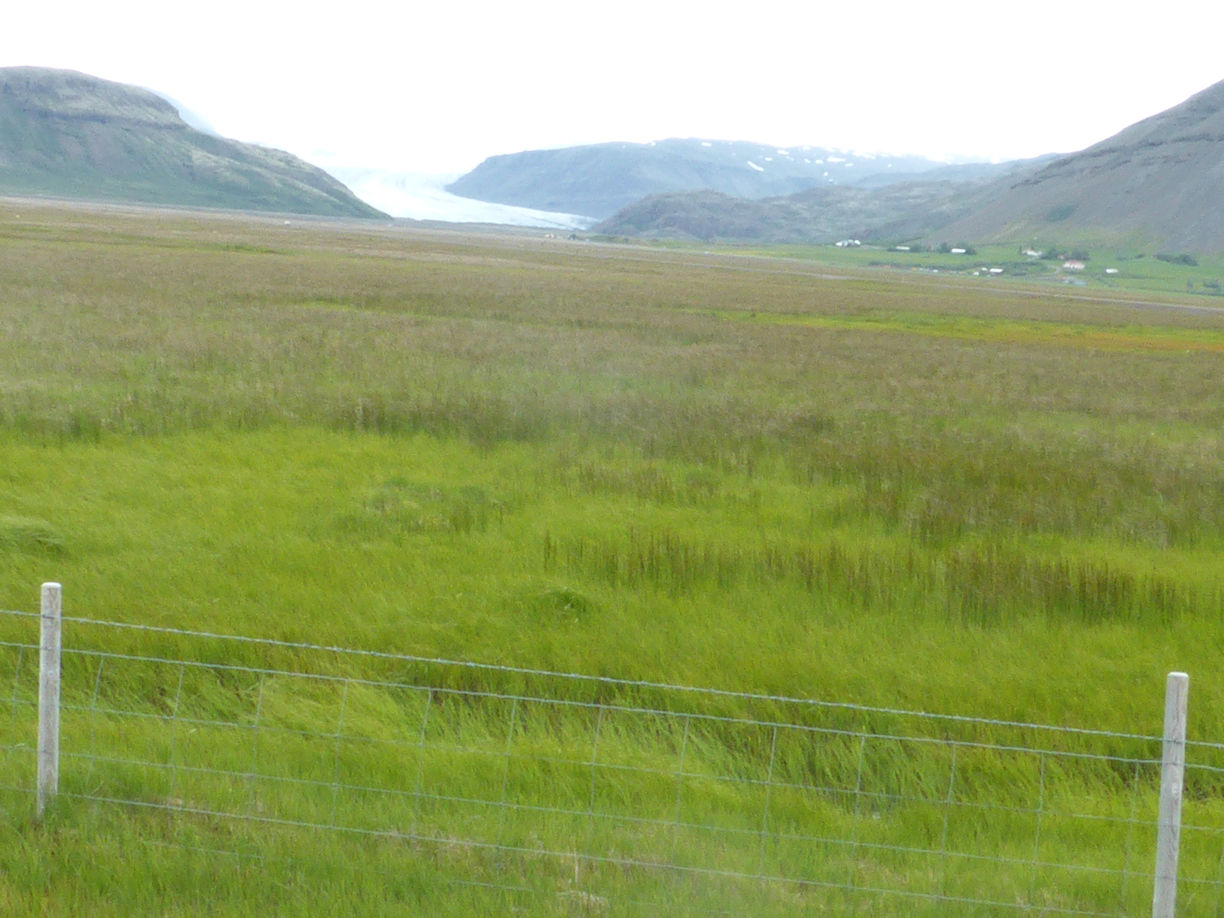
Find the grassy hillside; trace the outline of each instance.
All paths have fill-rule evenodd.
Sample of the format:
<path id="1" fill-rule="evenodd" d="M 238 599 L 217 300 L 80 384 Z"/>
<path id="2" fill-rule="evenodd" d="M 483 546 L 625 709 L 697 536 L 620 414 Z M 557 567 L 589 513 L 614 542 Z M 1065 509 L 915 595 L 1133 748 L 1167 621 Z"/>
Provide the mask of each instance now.
<path id="1" fill-rule="evenodd" d="M 1224 549 L 1224 315 L 1023 288 L 777 260 L 645 251 L 540 240 L 372 230 L 0 203 L 0 609 L 33 609 L 39 581 L 64 582 L 69 615 L 546 669 L 1134 733 L 1158 733 L 1164 673 L 1191 672 L 1193 736 L 1224 738 L 1224 685 L 1218 676 Z M 508 903 L 475 884 L 454 897 L 450 877 L 500 884 L 516 864 L 464 856 L 456 847 L 404 848 L 213 824 L 207 819 L 71 803 L 44 828 L 31 825 L 23 796 L 7 795 L 0 816 L 17 842 L 1 854 L 0 900 L 12 914 L 187 912 L 324 911 L 579 914 L 590 904 L 556 896 Z M 634 894 L 607 914 L 648 914 L 665 900 L 705 914 L 723 907 L 814 914 L 845 898 L 723 900 L 714 888 L 660 892 L 652 875 L 621 869 L 614 881 Z M 293 692 L 277 697 L 282 756 L 314 776 L 304 736 L 333 733 L 337 698 Z M 1137 800 L 1126 779 L 1071 771 L 1050 777 L 1049 793 L 1125 819 Z M 123 701 L 156 721 L 170 692 L 153 669 L 78 688 L 93 705 Z M 763 751 L 711 733 L 694 746 L 692 768 L 757 774 Z M 613 748 L 640 768 L 681 746 L 675 733 L 625 730 Z M 392 743 L 411 705 L 377 693 L 361 698 L 368 729 Z M 242 724 L 253 714 L 250 692 L 224 685 L 192 700 Z M 99 764 L 62 780 L 79 794 L 124 783 L 123 767 Z M 184 649 L 172 635 L 136 633 L 104 649 L 160 655 Z M 846 767 L 831 749 L 795 752 L 796 781 Z M 1089 886 L 1051 892 L 1060 907 L 1104 911 L 1117 901 Z M 927 867 L 903 859 L 840 867 L 917 883 Z M 143 748 L 158 741 L 142 726 L 125 733 L 100 719 L 91 740 Z M 925 782 L 939 761 L 916 755 L 887 769 L 903 787 Z M 675 792 L 643 778 L 620 792 L 676 811 Z M 530 738 L 546 750 L 565 749 L 582 725 L 560 721 Z M 472 820 L 468 829 L 548 845 L 524 827 Z M 685 804 L 713 814 L 734 812 L 735 800 L 716 789 Z M 989 881 L 1033 889 L 1032 853 L 1014 852 L 1018 874 Z M 507 743 L 504 727 L 473 715 L 481 749 Z M 325 811 L 335 799 L 326 774 L 300 804 Z M 998 764 L 984 764 L 979 779 L 993 793 L 1013 784 Z M 910 903 L 862 900 L 879 914 L 915 914 Z M 333 674 L 374 677 L 377 668 L 332 660 Z M 985 845 L 978 824 L 955 829 L 959 845 Z M 352 762 L 356 775 L 393 767 L 375 755 Z M 1091 836 L 1059 840 L 1073 858 L 1094 845 Z M 898 846 L 920 821 L 886 821 Z M 248 652 L 245 665 L 283 664 L 285 656 Z M 765 853 L 727 851 L 728 871 Z M 1209 824 L 1218 814 L 1204 798 L 1194 816 Z M 543 772 L 528 787 L 569 786 Z M 550 873 L 539 881 L 554 892 L 570 879 Z M 14 672 L 3 672 L 8 695 L 22 697 Z M 443 756 L 417 767 L 454 771 Z"/>
<path id="2" fill-rule="evenodd" d="M 183 122 L 172 104 L 148 91 L 67 71 L 22 67 L 0 69 L 0 194 L 40 194 L 99 201 L 120 201 L 336 216 L 371 217 L 381 216 L 326 173 L 282 151 L 244 144 L 196 131 Z"/>

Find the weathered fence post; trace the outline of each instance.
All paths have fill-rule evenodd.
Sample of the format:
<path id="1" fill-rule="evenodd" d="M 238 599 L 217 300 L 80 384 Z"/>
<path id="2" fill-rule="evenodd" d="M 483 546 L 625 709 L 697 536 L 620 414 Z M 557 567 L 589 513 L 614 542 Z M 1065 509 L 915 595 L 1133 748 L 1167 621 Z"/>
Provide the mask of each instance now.
<path id="1" fill-rule="evenodd" d="M 58 786 L 59 722 L 61 666 L 61 624 L 62 608 L 61 585 L 57 583 L 43 583 L 41 595 L 41 624 L 39 702 L 37 800 L 37 814 L 40 819 L 48 802 L 56 795 Z"/>
<path id="2" fill-rule="evenodd" d="M 1152 918 L 1174 918 L 1176 894 L 1182 795 L 1184 778 L 1188 681 L 1188 674 L 1172 671 L 1167 678 L 1164 723 L 1161 785 Z"/>

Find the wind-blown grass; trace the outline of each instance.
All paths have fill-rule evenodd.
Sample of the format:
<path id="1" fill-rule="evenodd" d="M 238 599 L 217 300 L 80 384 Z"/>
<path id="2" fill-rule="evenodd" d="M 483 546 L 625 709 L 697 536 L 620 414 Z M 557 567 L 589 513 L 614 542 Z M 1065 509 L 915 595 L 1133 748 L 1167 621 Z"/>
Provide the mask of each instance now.
<path id="1" fill-rule="evenodd" d="M 608 249 L 528 240 L 5 205 L 0 207 L 0 607 L 32 609 L 40 580 L 64 582 L 69 615 L 604 675 L 1143 733 L 1159 731 L 1162 676 L 1173 668 L 1192 673 L 1192 735 L 1220 739 L 1224 690 L 1216 676 L 1222 604 L 1224 316 L 870 273 L 831 278 L 796 262 Z M 158 839 L 164 817 L 65 808 L 47 835 L 36 834 L 11 805 L 5 812 L 28 846 L 12 852 L 1 894 L 27 910 L 50 888 L 81 909 L 98 909 L 112 880 L 127 889 L 115 912 L 179 907 L 202 882 L 182 834 L 232 831 L 188 819 L 127 866 L 105 854 L 84 880 L 34 860 L 52 849 L 118 852 L 135 839 Z M 370 841 L 371 880 L 337 862 L 334 838 L 301 848 L 287 835 L 251 833 L 220 842 L 286 865 L 281 894 L 254 890 L 256 870 L 239 856 L 218 914 L 310 906 L 299 873 L 370 898 L 369 912 L 436 907 L 454 886 L 395 882 L 403 840 Z M 702 753 L 725 769 L 759 767 L 761 751 L 704 735 Z M 165 694 L 152 670 L 106 689 L 154 712 Z M 439 848 L 432 867 L 489 878 L 506 866 Z M 1131 802 L 1103 777 L 1078 786 L 1069 775 L 1063 793 L 1096 793 L 1111 813 Z M 582 911 L 579 900 L 529 895 L 540 914 Z M 919 780 L 938 760 L 896 760 L 896 781 Z M 243 695 L 201 691 L 200 702 L 240 715 Z M 652 756 L 656 738 L 628 731 L 623 755 Z M 162 638 L 131 635 L 115 652 L 156 651 Z M 161 878 L 152 890 L 134 881 L 142 863 Z M 529 794 L 559 778 L 521 775 Z M 310 725 L 309 699 L 285 700 Z M 694 913 L 717 908 L 715 894 L 693 900 Z M 868 877 L 888 865 L 838 864 Z M 718 792 L 693 803 L 718 811 Z"/>

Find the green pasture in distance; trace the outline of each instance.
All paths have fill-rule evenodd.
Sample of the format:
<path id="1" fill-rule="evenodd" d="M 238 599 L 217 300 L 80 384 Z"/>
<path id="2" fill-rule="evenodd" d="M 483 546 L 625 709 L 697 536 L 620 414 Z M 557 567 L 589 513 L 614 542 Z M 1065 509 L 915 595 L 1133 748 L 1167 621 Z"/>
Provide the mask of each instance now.
<path id="1" fill-rule="evenodd" d="M 0 609 L 35 610 L 40 581 L 61 581 L 70 616 L 737 690 L 1145 734 L 1159 733 L 1165 673 L 1191 673 L 1191 736 L 1224 739 L 1224 683 L 1218 678 L 1224 549 L 1224 316 L 1183 290 L 1137 306 L 1119 294 L 853 268 L 854 250 L 841 272 L 813 262 L 497 236 L 3 202 L 0 207 Z M 87 911 L 116 891 L 127 912 L 189 901 L 205 881 L 187 857 L 182 825 L 165 829 L 168 846 L 125 861 L 133 839 L 158 835 L 142 817 L 70 810 L 43 836 L 11 807 L 2 813 L 25 841 L 9 852 L 0 902 L 27 909 L 49 891 Z M 305 898 L 289 866 L 281 895 L 253 894 L 253 873 L 236 866 L 219 915 L 343 901 L 352 873 L 339 869 L 334 838 L 305 853 L 306 874 L 335 882 L 321 898 Z M 416 880 L 370 897 L 387 908 L 436 909 L 454 889 Z M 112 650 L 190 652 L 190 642 L 135 631 Z M 90 850 L 96 866 L 83 877 L 38 862 L 53 850 Z M 241 836 L 213 842 L 272 856 L 282 840 Z M 136 681 L 120 689 L 155 712 L 165 690 Z M 367 852 L 393 876 L 399 852 L 390 841 Z M 1126 812 L 1131 799 L 1102 786 L 1102 811 Z M 451 867 L 496 877 L 497 866 L 457 857 Z M 627 754 L 647 754 L 649 737 L 626 736 Z M 5 625 L 5 641 L 26 633 L 24 619 Z M 552 897 L 552 913 L 573 912 L 573 902 Z M 140 886 L 142 868 L 164 886 Z"/>
<path id="2" fill-rule="evenodd" d="M 963 255 L 941 250 L 937 247 L 915 245 L 906 250 L 895 245 L 867 243 L 852 248 L 832 245 L 788 246 L 728 246 L 725 250 L 760 255 L 792 258 L 848 268 L 889 269 L 926 274 L 971 277 L 982 282 L 1033 283 L 1043 287 L 1057 287 L 1073 292 L 1083 289 L 1132 293 L 1192 295 L 1191 301 L 1207 306 L 1224 306 L 1224 258 L 1215 255 L 1149 251 L 1139 247 L 1127 248 L 1066 240 L 1028 245 L 1004 244 L 970 245 L 964 242 L 949 248 L 967 247 Z M 1082 262 L 1083 268 L 1064 267 L 1069 262 Z M 1046 257 L 1025 254 L 1030 251 L 1043 253 Z M 1058 251 L 1060 257 L 1047 257 Z"/>
<path id="3" fill-rule="evenodd" d="M 1036 342 L 1097 350 L 1207 351 L 1224 354 L 1224 334 L 1197 329 L 1191 330 L 1150 326 L 1125 326 L 1105 328 L 1098 326 L 1046 320 L 1019 321 L 1003 318 L 984 318 L 916 313 L 894 313 L 884 310 L 857 316 L 789 316 L 777 314 L 760 315 L 745 310 L 737 312 L 708 313 L 726 318 L 813 327 L 871 329 L 887 332 L 917 334 L 949 339 L 1021 343 Z"/>

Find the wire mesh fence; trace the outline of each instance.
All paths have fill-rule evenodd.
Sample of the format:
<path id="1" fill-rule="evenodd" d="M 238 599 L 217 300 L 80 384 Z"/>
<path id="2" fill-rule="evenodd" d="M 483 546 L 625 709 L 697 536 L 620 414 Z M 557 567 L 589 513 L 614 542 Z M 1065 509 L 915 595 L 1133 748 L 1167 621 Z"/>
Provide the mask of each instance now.
<path id="1" fill-rule="evenodd" d="M 1000 914 L 1137 915 L 1151 912 L 1162 738 L 714 690 L 65 618 L 58 809 L 86 807 L 100 818 L 128 819 L 138 837 L 199 859 L 254 858 L 265 864 L 321 863 L 330 871 L 377 872 L 398 882 L 423 870 L 470 891 L 566 910 L 607 914 Z M 1224 812 L 1215 804 L 1224 781 L 1224 750 L 1215 743 L 1188 743 L 1179 899 L 1187 914 L 1220 914 L 1224 859 Z M 0 708 L 3 806 L 32 807 L 36 786 L 34 736 L 38 675 L 37 615 L 1 612 L 0 670 L 8 712 Z"/>

